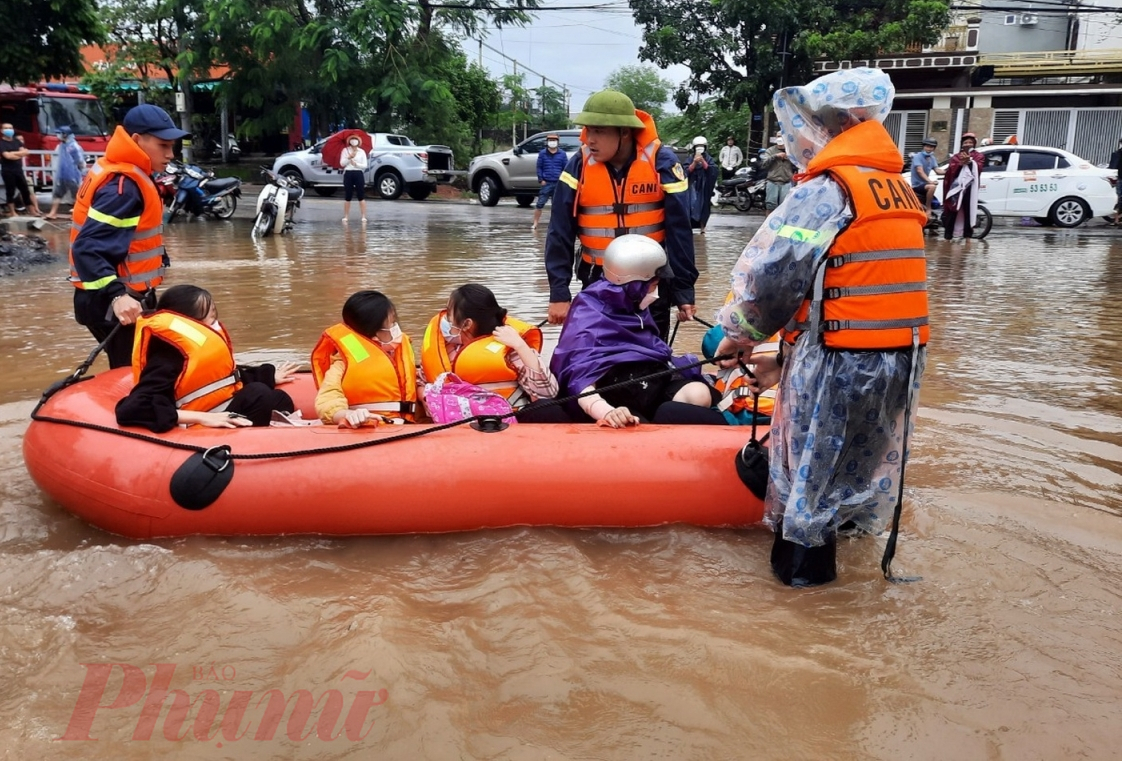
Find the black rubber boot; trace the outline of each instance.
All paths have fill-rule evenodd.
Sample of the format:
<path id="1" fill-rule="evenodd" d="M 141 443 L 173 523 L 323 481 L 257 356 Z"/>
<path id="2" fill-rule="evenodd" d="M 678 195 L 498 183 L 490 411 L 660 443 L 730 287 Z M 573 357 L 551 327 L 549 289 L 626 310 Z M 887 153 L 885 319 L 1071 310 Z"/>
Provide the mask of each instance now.
<path id="1" fill-rule="evenodd" d="M 820 546 L 807 547 L 783 538 L 782 521 L 777 528 L 771 554 L 772 569 L 780 581 L 786 585 L 797 588 L 816 586 L 836 580 L 836 536 L 831 534 L 826 543 Z"/>

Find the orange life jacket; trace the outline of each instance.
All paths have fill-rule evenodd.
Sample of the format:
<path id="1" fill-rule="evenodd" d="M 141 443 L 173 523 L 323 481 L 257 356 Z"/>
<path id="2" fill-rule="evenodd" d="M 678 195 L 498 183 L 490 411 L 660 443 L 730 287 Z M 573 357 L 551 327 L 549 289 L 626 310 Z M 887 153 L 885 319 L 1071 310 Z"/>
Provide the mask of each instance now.
<path id="1" fill-rule="evenodd" d="M 754 406 L 758 415 L 773 416 L 776 404 L 777 386 L 764 391 L 759 395 L 758 406 L 754 402 L 753 395 L 748 386 L 749 378 L 739 366 L 719 369 L 715 379 L 714 386 L 723 397 L 716 407 L 723 412 L 727 411 L 735 414 L 743 412 L 753 413 Z M 752 357 L 768 354 L 775 354 L 778 350 L 778 334 L 770 342 L 758 345 L 752 352 Z"/>
<path id="2" fill-rule="evenodd" d="M 132 359 L 133 377 L 136 383 L 148 361 L 149 344 L 153 337 L 161 339 L 178 349 L 185 359 L 184 367 L 175 384 L 175 402 L 178 409 L 197 411 L 215 411 L 223 409 L 232 397 L 243 386 L 238 379 L 231 341 L 224 328 L 216 330 L 209 325 L 175 312 L 159 311 L 137 319 Z"/>
<path id="3" fill-rule="evenodd" d="M 130 243 L 126 257 L 117 267 L 117 276 L 104 278 L 90 282 L 81 281 L 74 264 L 73 254 L 70 252 L 70 280 L 76 288 L 87 290 L 100 290 L 118 278 L 131 290 L 142 293 L 159 285 L 164 276 L 163 205 L 156 188 L 150 177 L 151 160 L 122 127 L 118 126 L 107 147 L 106 153 L 87 174 L 77 194 L 73 208 L 70 241 L 72 246 L 91 214 L 91 204 L 98 189 L 115 178 L 126 176 L 136 182 L 142 193 L 144 206 Z M 110 217 L 93 210 L 93 220 L 112 224 L 125 221 Z"/>
<path id="4" fill-rule="evenodd" d="M 583 159 L 581 175 L 575 191 L 574 208 L 583 261 L 603 265 L 603 252 L 614 238 L 630 233 L 645 235 L 662 244 L 665 238 L 664 190 L 656 164 L 656 157 L 661 145 L 653 120 L 644 112 L 636 110 L 636 116 L 647 126 L 635 132 L 636 156 L 622 182 L 616 184 L 606 164 L 593 158 L 586 145 L 582 146 Z M 581 138 L 586 143 L 587 128 L 583 128 Z"/>
<path id="5" fill-rule="evenodd" d="M 324 332 L 311 355 L 311 363 L 315 385 L 319 387 L 336 354 L 340 356 L 344 363 L 342 390 L 351 409 L 365 408 L 387 417 L 399 417 L 409 421 L 415 420 L 417 411 L 417 392 L 415 359 L 410 340 L 404 333 L 400 345 L 391 358 L 381 346 L 354 331 L 343 323 L 337 323 Z"/>
<path id="6" fill-rule="evenodd" d="M 461 349 L 454 360 L 450 359 L 446 342 L 440 327 L 441 319 L 447 315 L 445 309 L 430 320 L 423 337 L 421 365 L 426 378 L 430 383 L 443 372 L 453 372 L 463 381 L 477 385 L 499 394 L 509 401 L 516 398 L 520 389 L 517 383 L 517 373 L 509 361 L 511 349 L 493 338 L 483 338 L 473 341 Z M 535 326 L 512 317 L 508 316 L 503 323 L 515 329 L 531 348 L 540 352 L 543 342 L 542 331 Z"/>
<path id="7" fill-rule="evenodd" d="M 929 337 L 923 226 L 927 215 L 907 183 L 899 174 L 900 153 L 882 124 L 870 120 L 845 131 L 831 141 L 809 164 L 806 179 L 826 172 L 843 187 L 855 216 L 833 242 L 818 268 L 814 285 L 784 335 L 792 345 L 801 331 L 814 328 L 821 333 L 826 347 L 851 350 L 886 350 L 926 344 Z"/>

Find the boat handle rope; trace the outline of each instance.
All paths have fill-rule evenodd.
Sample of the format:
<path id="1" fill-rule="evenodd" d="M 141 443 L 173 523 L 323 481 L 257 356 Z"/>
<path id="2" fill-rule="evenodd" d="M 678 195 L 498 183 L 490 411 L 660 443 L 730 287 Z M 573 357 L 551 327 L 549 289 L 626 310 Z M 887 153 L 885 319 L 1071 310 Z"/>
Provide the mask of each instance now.
<path id="1" fill-rule="evenodd" d="M 502 419 L 513 416 L 517 417 L 525 411 L 566 404 L 587 396 L 643 383 L 649 380 L 733 358 L 732 354 L 715 357 L 711 360 L 702 360 L 686 365 L 673 367 L 578 394 L 559 398 L 543 399 L 513 410 L 511 415 L 476 415 L 446 424 L 439 424 L 389 437 L 324 448 L 251 454 L 229 451 L 226 457 L 236 460 L 256 460 L 285 458 L 344 452 L 421 437 L 466 424 L 478 424 L 478 430 L 486 432 L 502 430 Z M 82 377 L 77 371 L 47 390 L 31 414 L 31 420 L 72 426 L 146 442 L 170 448 L 204 454 L 217 448 L 166 440 L 155 436 L 84 421 L 65 419 L 39 414 L 39 410 L 49 397 L 66 386 L 94 376 Z M 104 345 L 104 341 L 92 355 L 89 362 Z"/>

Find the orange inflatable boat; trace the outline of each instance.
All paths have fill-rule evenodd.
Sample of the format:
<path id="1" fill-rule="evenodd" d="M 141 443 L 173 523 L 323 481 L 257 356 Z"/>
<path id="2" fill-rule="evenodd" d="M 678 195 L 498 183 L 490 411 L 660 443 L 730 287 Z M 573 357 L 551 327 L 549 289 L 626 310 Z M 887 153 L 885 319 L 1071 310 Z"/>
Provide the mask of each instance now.
<path id="1" fill-rule="evenodd" d="M 132 386 L 130 369 L 111 370 L 58 391 L 39 411 L 40 416 L 82 422 L 98 429 L 33 419 L 24 438 L 24 456 L 30 476 L 54 500 L 79 517 L 107 531 L 137 539 L 191 535 L 365 535 L 460 531 L 526 525 L 576 527 L 636 527 L 678 523 L 718 527 L 742 527 L 762 520 L 762 504 L 737 478 L 733 456 L 749 438 L 745 428 L 710 426 L 642 426 L 617 430 L 588 425 L 515 425 L 489 433 L 464 425 L 416 436 L 430 425 L 392 426 L 355 430 L 316 426 L 229 429 L 179 428 L 162 435 L 116 425 L 113 406 Z M 194 453 L 228 444 L 234 456 L 225 489 L 202 509 L 186 509 L 172 496 L 171 480 Z M 303 375 L 286 387 L 305 418 L 314 418 L 311 376 Z M 377 440 L 382 444 L 329 452 L 315 451 Z"/>

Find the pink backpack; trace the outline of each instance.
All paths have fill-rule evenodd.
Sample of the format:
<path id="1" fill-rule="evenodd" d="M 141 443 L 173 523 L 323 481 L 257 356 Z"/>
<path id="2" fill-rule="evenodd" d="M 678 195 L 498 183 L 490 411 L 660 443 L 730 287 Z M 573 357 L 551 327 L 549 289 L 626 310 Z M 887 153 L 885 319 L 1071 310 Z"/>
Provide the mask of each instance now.
<path id="1" fill-rule="evenodd" d="M 453 373 L 447 372 L 438 376 L 434 382 L 425 385 L 424 392 L 425 404 L 434 422 L 440 424 L 453 422 L 477 415 L 503 416 L 504 422 L 512 424 L 518 421 L 513 417 L 511 405 L 500 395 L 473 384 L 465 382 Z"/>

